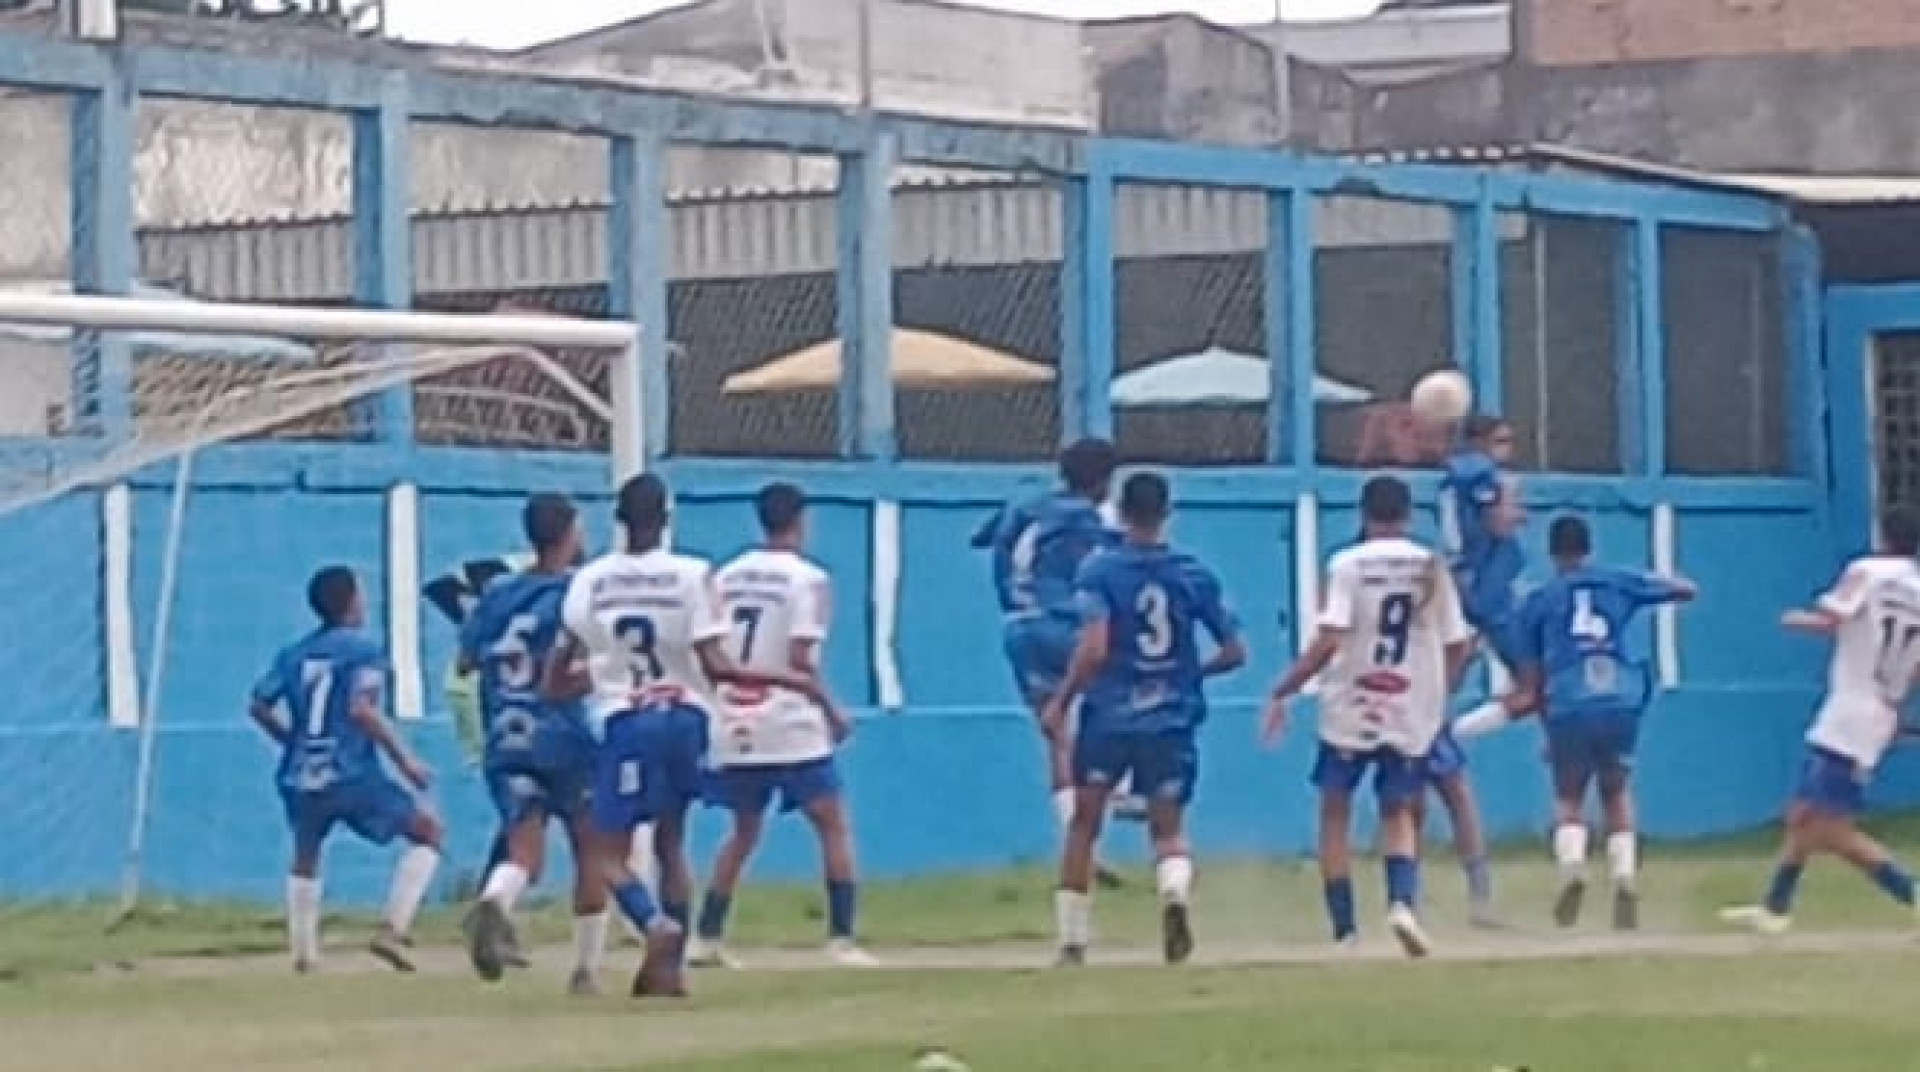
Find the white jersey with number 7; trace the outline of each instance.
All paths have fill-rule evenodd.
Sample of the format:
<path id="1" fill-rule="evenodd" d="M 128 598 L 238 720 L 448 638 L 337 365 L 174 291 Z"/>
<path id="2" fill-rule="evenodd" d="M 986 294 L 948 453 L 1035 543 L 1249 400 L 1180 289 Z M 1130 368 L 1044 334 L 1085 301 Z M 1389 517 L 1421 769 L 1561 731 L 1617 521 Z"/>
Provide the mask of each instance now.
<path id="1" fill-rule="evenodd" d="M 587 650 L 595 687 L 588 699 L 589 714 L 596 731 L 611 717 L 653 699 L 670 700 L 712 710 L 711 689 L 696 649 L 703 643 L 727 635 L 727 623 L 719 616 L 707 561 L 658 549 L 637 554 L 616 552 L 599 557 L 574 573 L 563 604 L 563 624 Z"/>
<path id="2" fill-rule="evenodd" d="M 1873 768 L 1890 745 L 1897 728 L 1897 709 L 1907 697 L 1920 664 L 1920 566 L 1906 556 L 1872 555 L 1853 560 L 1831 590 L 1819 598 L 1819 607 L 1839 620 L 1829 667 L 1828 692 L 1807 738 L 1811 744 L 1848 757 L 1864 767 Z"/>
<path id="3" fill-rule="evenodd" d="M 749 551 L 722 567 L 715 577 L 723 614 L 731 627 L 730 652 L 742 668 L 776 674 L 789 672 L 794 641 L 825 643 L 831 607 L 829 578 L 823 569 L 800 554 L 786 550 L 760 549 Z M 834 742 L 825 713 L 811 700 L 787 690 L 735 687 L 721 690 L 720 730 L 714 735 L 713 752 L 721 766 L 775 765 L 806 762 L 833 754 Z"/>

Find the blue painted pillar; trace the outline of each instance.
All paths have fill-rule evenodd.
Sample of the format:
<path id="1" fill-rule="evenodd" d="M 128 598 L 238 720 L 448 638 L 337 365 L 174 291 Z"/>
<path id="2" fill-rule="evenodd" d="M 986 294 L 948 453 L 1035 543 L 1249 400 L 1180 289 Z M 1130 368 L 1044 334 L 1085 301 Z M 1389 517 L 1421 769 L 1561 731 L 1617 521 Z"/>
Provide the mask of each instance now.
<path id="1" fill-rule="evenodd" d="M 130 292 L 138 269 L 133 198 L 136 103 L 133 91 L 117 67 L 99 90 L 74 96 L 70 129 L 70 201 L 71 279 L 76 293 L 124 295 Z M 73 338 L 71 407 L 74 427 L 85 433 L 121 440 L 133 432 L 133 358 L 121 332 L 76 331 Z"/>
<path id="2" fill-rule="evenodd" d="M 893 336 L 891 183 L 898 146 L 893 135 L 870 130 L 863 153 L 841 155 L 837 207 L 837 320 L 842 343 L 842 364 L 838 400 L 838 445 L 841 456 L 888 460 L 897 455 L 891 345 Z"/>
<path id="3" fill-rule="evenodd" d="M 1664 476 L 1666 464 L 1665 327 L 1660 224 L 1654 217 L 1641 217 L 1631 221 L 1624 233 L 1619 258 L 1621 283 L 1618 287 L 1616 394 L 1622 471 L 1631 476 L 1652 477 Z"/>
<path id="4" fill-rule="evenodd" d="M 637 391 L 644 420 L 644 451 L 649 462 L 665 455 L 670 448 L 671 398 L 670 394 L 669 285 L 670 218 L 666 188 L 667 143 L 655 134 L 615 137 L 609 143 L 609 184 L 608 245 L 609 313 L 616 318 L 638 321 L 641 353 L 636 372 L 638 384 L 611 384 L 613 391 Z"/>
<path id="5" fill-rule="evenodd" d="M 383 77 L 379 107 L 352 113 L 352 181 L 354 296 L 359 306 L 404 311 L 413 303 L 409 109 L 405 76 L 394 72 Z M 412 446 L 414 425 L 412 388 L 405 384 L 387 391 L 365 408 L 376 439 L 384 443 Z"/>
<path id="6" fill-rule="evenodd" d="M 1268 462 L 1290 463 L 1304 471 L 1314 467 L 1317 457 L 1317 411 L 1314 398 L 1316 371 L 1316 311 L 1314 195 L 1304 190 L 1270 193 L 1268 200 L 1268 241 L 1265 256 L 1265 303 L 1270 392 L 1268 411 Z"/>
<path id="7" fill-rule="evenodd" d="M 1114 434 L 1111 399 L 1115 362 L 1113 219 L 1114 184 L 1110 172 L 1097 160 L 1097 150 L 1089 152 L 1088 172 L 1065 183 L 1063 253 L 1060 284 L 1062 348 L 1058 384 L 1063 444 L 1087 437 L 1111 438 Z"/>
<path id="8" fill-rule="evenodd" d="M 1451 257 L 1454 361 L 1466 371 L 1473 385 L 1476 411 L 1486 414 L 1502 414 L 1504 405 L 1503 370 L 1503 327 L 1501 317 L 1501 268 L 1497 214 L 1488 183 L 1482 179 L 1478 201 L 1454 208 L 1454 238 Z"/>
<path id="9" fill-rule="evenodd" d="M 1786 387 L 1789 451 L 1787 456 L 1788 473 L 1830 487 L 1826 426 L 1828 401 L 1822 359 L 1823 264 L 1819 242 L 1810 229 L 1799 225 L 1783 231 L 1780 280 L 1785 318 L 1779 329 L 1787 333 L 1783 353 L 1789 371 Z"/>

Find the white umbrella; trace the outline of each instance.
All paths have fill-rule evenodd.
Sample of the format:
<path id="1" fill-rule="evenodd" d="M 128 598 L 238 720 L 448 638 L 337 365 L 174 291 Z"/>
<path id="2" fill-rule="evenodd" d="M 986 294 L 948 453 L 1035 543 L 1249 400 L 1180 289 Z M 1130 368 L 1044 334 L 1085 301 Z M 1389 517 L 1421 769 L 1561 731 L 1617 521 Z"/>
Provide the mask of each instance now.
<path id="1" fill-rule="evenodd" d="M 892 340 L 892 376 L 895 386 L 930 389 L 1039 385 L 1051 381 L 1056 373 L 1049 366 L 973 342 L 933 332 L 895 328 Z M 840 381 L 842 369 L 841 340 L 832 339 L 780 357 L 728 377 L 721 388 L 725 395 L 774 393 L 832 387 Z"/>
<path id="2" fill-rule="evenodd" d="M 1116 378 L 1111 385 L 1112 403 L 1121 407 L 1262 404 L 1270 395 L 1269 363 L 1262 357 L 1238 352 L 1211 345 L 1203 351 L 1164 359 L 1135 369 Z M 1373 400 L 1372 391 L 1324 376 L 1315 376 L 1313 388 L 1314 402 L 1324 405 L 1356 404 Z"/>

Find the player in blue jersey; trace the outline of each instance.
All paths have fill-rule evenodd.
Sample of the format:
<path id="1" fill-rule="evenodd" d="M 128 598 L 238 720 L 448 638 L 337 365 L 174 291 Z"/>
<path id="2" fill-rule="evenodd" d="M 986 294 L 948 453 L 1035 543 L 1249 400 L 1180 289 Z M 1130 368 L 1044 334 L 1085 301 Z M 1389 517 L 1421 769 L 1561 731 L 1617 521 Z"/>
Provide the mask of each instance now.
<path id="1" fill-rule="evenodd" d="M 251 719 L 282 748 L 276 779 L 294 844 L 287 894 L 288 930 L 295 970 L 312 971 L 320 956 L 321 885 L 319 870 L 325 839 L 337 823 L 379 846 L 401 837 L 411 843 L 397 863 L 383 924 L 368 948 L 397 971 L 412 972 L 409 932 L 439 863 L 442 828 L 437 818 L 383 770 L 380 757 L 383 752 L 416 791 L 425 791 L 431 777 L 384 717 L 389 666 L 380 646 L 362 632 L 366 614 L 360 587 L 351 569 L 335 566 L 319 570 L 309 581 L 307 599 L 320 627 L 280 651 L 252 690 Z"/>
<path id="2" fill-rule="evenodd" d="M 1550 524 L 1548 544 L 1556 575 L 1524 600 L 1513 633 L 1517 685 L 1507 705 L 1515 714 L 1537 707 L 1543 720 L 1555 799 L 1553 849 L 1562 883 L 1553 910 L 1554 919 L 1563 928 L 1577 923 L 1586 887 L 1585 871 L 1589 834 L 1583 818 L 1589 786 L 1597 784 L 1606 830 L 1606 850 L 1614 893 L 1614 928 L 1631 931 L 1638 925 L 1637 842 L 1629 777 L 1642 714 L 1651 697 L 1654 683 L 1648 664 L 1632 652 L 1629 631 L 1642 609 L 1692 600 L 1696 588 L 1686 580 L 1590 564 L 1592 542 L 1588 524 L 1578 517 L 1562 516 Z"/>
<path id="3" fill-rule="evenodd" d="M 1193 557 L 1169 547 L 1163 534 L 1171 509 L 1169 483 L 1157 473 L 1135 473 L 1124 482 L 1118 507 L 1125 531 L 1121 545 L 1084 561 L 1074 586 L 1081 624 L 1066 677 L 1047 703 L 1042 722 L 1052 739 L 1071 742 L 1074 808 L 1063 850 L 1055 910 L 1062 964 L 1083 963 L 1090 934 L 1090 897 L 1094 851 L 1111 792 L 1128 777 L 1145 803 L 1162 911 L 1163 955 L 1168 963 L 1184 962 L 1194 947 L 1188 909 L 1194 870 L 1183 820 L 1198 778 L 1197 733 L 1207 714 L 1204 680 L 1240 667 L 1247 657 L 1238 622 L 1226 606 L 1217 577 Z M 1203 629 L 1218 649 L 1203 660 L 1197 635 Z M 1076 731 L 1068 734 L 1073 704 L 1084 695 Z"/>
<path id="4" fill-rule="evenodd" d="M 1073 586 L 1081 561 L 1095 550 L 1115 543 L 1116 535 L 1101 516 L 1100 505 L 1108 497 L 1118 456 L 1112 443 L 1101 439 L 1081 439 L 1062 450 L 1059 463 L 1061 488 L 1005 507 L 973 536 L 974 547 L 991 550 L 995 587 L 1004 616 L 1003 647 L 1022 697 L 1038 719 L 1061 687 L 1076 643 L 1079 621 Z M 1075 798 L 1069 753 L 1063 740 L 1048 740 L 1050 784 L 1055 817 L 1063 832 L 1071 822 Z M 1100 880 L 1106 887 L 1119 884 L 1114 871 L 1100 867 Z"/>
<path id="5" fill-rule="evenodd" d="M 536 557 L 528 569 L 494 579 L 468 617 L 460 635 L 460 668 L 479 673 L 484 775 L 506 836 L 505 856 L 489 870 L 481 895 L 464 924 L 472 964 L 483 979 L 499 980 L 504 967 L 524 965 L 510 920 L 520 897 L 543 871 L 547 821 L 556 818 L 566 823 L 576 862 L 574 893 L 576 960 L 568 988 L 576 994 L 594 994 L 607 926 L 605 883 L 579 862 L 588 840 L 586 802 L 593 769 L 593 741 L 579 704 L 548 704 L 539 697 L 540 669 L 558 637 L 562 599 L 583 546 L 577 510 L 563 494 L 543 493 L 530 497 L 522 512 L 523 529 Z"/>

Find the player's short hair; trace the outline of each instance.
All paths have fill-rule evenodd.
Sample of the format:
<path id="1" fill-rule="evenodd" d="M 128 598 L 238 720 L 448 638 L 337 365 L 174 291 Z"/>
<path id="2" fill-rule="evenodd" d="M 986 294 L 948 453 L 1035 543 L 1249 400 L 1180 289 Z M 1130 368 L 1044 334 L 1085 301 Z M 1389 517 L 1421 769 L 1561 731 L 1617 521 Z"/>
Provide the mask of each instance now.
<path id="1" fill-rule="evenodd" d="M 1495 415 L 1477 415 L 1468 418 L 1462 427 L 1462 434 L 1469 442 L 1484 443 L 1501 431 L 1510 428 L 1511 424 L 1506 418 Z"/>
<path id="2" fill-rule="evenodd" d="M 660 531 L 666 527 L 670 512 L 670 492 L 664 481 L 656 474 L 642 473 L 627 480 L 619 489 L 616 504 L 616 519 L 629 530 L 648 531 Z"/>
<path id="3" fill-rule="evenodd" d="M 345 620 L 358 592 L 358 581 L 351 568 L 343 565 L 332 565 L 321 568 L 313 574 L 307 587 L 307 601 L 312 612 L 327 625 L 335 625 Z"/>
<path id="4" fill-rule="evenodd" d="M 801 520 L 807 505 L 805 494 L 797 485 L 785 482 L 774 482 L 765 486 L 757 493 L 755 501 L 756 516 L 764 533 L 770 537 L 791 533 Z"/>
<path id="5" fill-rule="evenodd" d="M 1404 481 L 1394 476 L 1382 474 L 1372 477 L 1363 485 L 1360 496 L 1360 505 L 1363 521 L 1376 524 L 1400 524 L 1411 520 L 1413 503 L 1411 489 Z"/>
<path id="6" fill-rule="evenodd" d="M 1887 550 L 1900 555 L 1912 556 L 1920 552 L 1920 510 L 1905 506 L 1894 506 L 1883 510 L 1879 522 L 1881 536 Z"/>
<path id="7" fill-rule="evenodd" d="M 1584 558 L 1592 553 L 1592 540 L 1590 526 L 1583 518 L 1573 515 L 1561 515 L 1551 522 L 1548 533 L 1548 550 L 1550 555 L 1557 558 Z"/>
<path id="8" fill-rule="evenodd" d="M 541 492 L 530 495 L 523 508 L 522 517 L 523 532 L 530 544 L 538 551 L 547 551 L 560 544 L 573 531 L 577 518 L 577 509 L 567 496 L 553 492 Z"/>
<path id="9" fill-rule="evenodd" d="M 1078 440 L 1062 450 L 1059 460 L 1060 475 L 1069 489 L 1078 492 L 1092 492 L 1102 490 L 1110 480 L 1118 465 L 1118 454 L 1113 444 L 1105 439 L 1091 437 Z"/>
<path id="10" fill-rule="evenodd" d="M 1158 472 L 1145 471 L 1133 473 L 1125 480 L 1122 486 L 1117 507 L 1121 519 L 1128 524 L 1150 526 L 1164 522 L 1171 512 L 1171 492 L 1168 480 Z"/>

